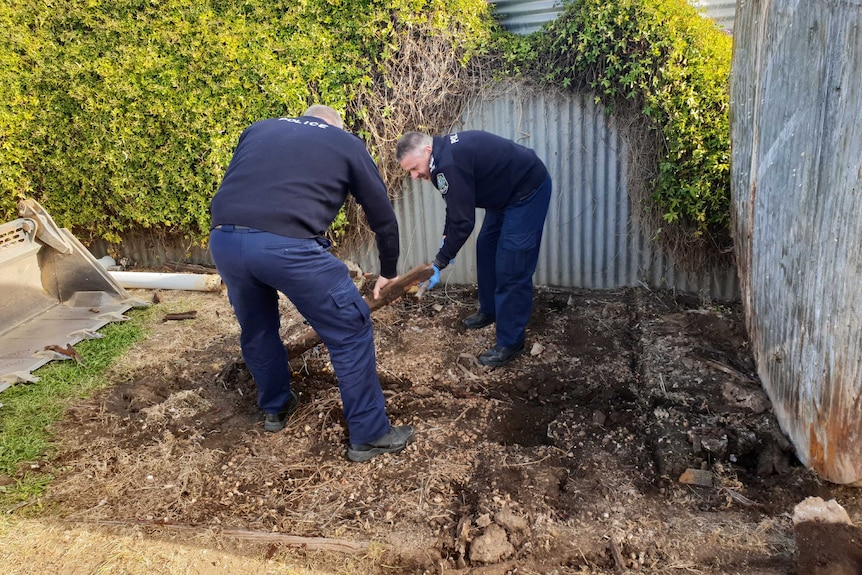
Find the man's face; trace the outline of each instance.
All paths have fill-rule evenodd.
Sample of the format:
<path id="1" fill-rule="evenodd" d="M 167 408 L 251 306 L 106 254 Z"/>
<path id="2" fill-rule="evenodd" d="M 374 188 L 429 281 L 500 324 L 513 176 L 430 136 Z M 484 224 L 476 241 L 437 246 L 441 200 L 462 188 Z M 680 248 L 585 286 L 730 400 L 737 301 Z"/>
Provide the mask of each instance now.
<path id="1" fill-rule="evenodd" d="M 403 157 L 400 164 L 403 169 L 408 172 L 413 180 L 421 179 L 430 181 L 430 157 L 432 149 L 429 145 L 424 147 L 412 154 L 409 154 Z"/>

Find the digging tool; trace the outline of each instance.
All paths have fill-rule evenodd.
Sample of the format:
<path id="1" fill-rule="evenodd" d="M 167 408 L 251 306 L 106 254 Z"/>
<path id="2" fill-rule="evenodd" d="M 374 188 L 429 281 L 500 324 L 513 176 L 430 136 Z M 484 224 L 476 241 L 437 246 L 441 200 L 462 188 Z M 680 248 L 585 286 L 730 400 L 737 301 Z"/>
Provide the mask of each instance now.
<path id="1" fill-rule="evenodd" d="M 398 279 L 383 288 L 378 299 L 368 296 L 364 298 L 372 313 L 378 309 L 390 304 L 406 294 L 407 290 L 430 278 L 433 272 L 432 266 L 428 263 L 415 267 L 408 272 L 398 277 Z M 289 341 L 286 345 L 290 357 L 294 357 L 321 343 L 320 336 L 309 326 Z"/>

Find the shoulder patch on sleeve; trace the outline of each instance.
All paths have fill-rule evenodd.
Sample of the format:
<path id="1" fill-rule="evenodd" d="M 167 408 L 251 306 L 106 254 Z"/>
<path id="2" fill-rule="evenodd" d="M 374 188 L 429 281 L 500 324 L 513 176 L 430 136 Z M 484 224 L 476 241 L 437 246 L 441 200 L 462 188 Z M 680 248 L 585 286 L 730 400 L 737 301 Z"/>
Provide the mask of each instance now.
<path id="1" fill-rule="evenodd" d="M 444 174 L 442 172 L 437 174 L 436 179 L 436 186 L 439 191 L 444 195 L 448 192 L 448 182 Z"/>

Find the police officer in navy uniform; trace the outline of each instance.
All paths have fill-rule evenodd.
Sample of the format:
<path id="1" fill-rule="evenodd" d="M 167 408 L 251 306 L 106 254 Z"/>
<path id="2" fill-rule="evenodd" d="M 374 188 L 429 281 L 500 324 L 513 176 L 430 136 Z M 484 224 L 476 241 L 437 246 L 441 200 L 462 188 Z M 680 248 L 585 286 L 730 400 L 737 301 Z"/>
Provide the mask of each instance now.
<path id="1" fill-rule="evenodd" d="M 350 193 L 363 208 L 369 225 L 375 233 L 381 271 L 374 287 L 374 298 L 379 297 L 380 289 L 396 279 L 399 244 L 397 220 L 379 171 L 360 139 L 343 130 L 340 115 L 330 107 L 314 104 L 299 118 L 281 117 L 259 121 L 244 129 L 219 189 L 211 201 L 210 250 L 241 328 L 241 351 L 258 389 L 258 405 L 265 413 L 264 429 L 271 432 L 280 431 L 299 404 L 299 396 L 292 390 L 288 357 L 279 333 L 278 291 L 283 292 L 326 344 L 337 379 L 349 432 L 348 459 L 362 462 L 377 455 L 402 450 L 415 433 L 410 425 L 392 426 L 386 413 L 384 398 L 377 372 L 370 310 L 349 275 L 346 265 L 329 252 L 331 245 L 324 234 Z"/>
<path id="2" fill-rule="evenodd" d="M 536 268 L 544 224 L 550 201 L 552 182 L 546 167 L 534 151 L 507 139 L 482 131 L 465 131 L 436 137 L 416 132 L 403 134 L 396 147 L 396 161 L 415 179 L 429 180 L 439 191 L 446 203 L 446 217 L 443 242 L 433 261 L 434 275 L 425 285 L 429 290 L 439 283 L 440 273 L 456 255 L 474 229 L 476 208 L 485 208 L 485 218 L 476 242 L 478 277 L 479 311 L 463 321 L 467 328 L 478 329 L 496 322 L 496 345 L 478 356 L 478 362 L 491 366 L 504 366 L 525 350 L 525 329 L 531 315 L 533 295 L 533 275 Z"/>

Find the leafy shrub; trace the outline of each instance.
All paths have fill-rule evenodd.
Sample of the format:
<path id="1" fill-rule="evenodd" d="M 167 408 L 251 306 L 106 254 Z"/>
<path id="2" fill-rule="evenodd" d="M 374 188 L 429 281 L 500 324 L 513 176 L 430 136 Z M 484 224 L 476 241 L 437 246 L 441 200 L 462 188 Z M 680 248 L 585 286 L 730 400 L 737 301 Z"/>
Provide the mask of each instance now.
<path id="1" fill-rule="evenodd" d="M 301 113 L 308 104 L 318 101 L 342 110 L 374 82 L 377 69 L 399 48 L 395 21 L 432 28 L 458 17 L 482 35 L 488 8 L 484 0 L 271 0 L 116 0 L 109 2 L 10 0 L 0 7 L 0 25 L 14 33 L 0 39 L 0 209 L 9 220 L 19 197 L 34 196 L 62 226 L 71 227 L 83 240 L 101 238 L 115 242 L 127 231 L 154 228 L 202 241 L 208 232 L 208 203 L 217 188 L 242 128 L 263 117 Z M 459 40 L 465 47 L 476 41 L 472 37 Z"/>
<path id="2" fill-rule="evenodd" d="M 561 16 L 533 38 L 534 51 L 524 51 L 526 59 L 535 64 L 546 82 L 566 88 L 587 85 L 610 107 L 623 100 L 635 103 L 647 119 L 660 131 L 666 147 L 660 159 L 652 196 L 667 223 L 681 224 L 699 237 L 705 234 L 726 236 L 729 229 L 730 191 L 729 80 L 731 56 L 731 38 L 684 0 L 578 0 L 566 5 Z"/>

